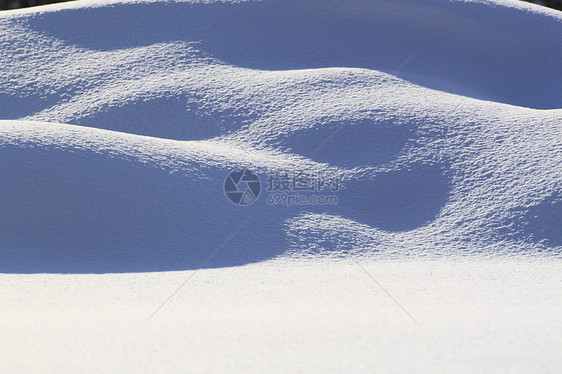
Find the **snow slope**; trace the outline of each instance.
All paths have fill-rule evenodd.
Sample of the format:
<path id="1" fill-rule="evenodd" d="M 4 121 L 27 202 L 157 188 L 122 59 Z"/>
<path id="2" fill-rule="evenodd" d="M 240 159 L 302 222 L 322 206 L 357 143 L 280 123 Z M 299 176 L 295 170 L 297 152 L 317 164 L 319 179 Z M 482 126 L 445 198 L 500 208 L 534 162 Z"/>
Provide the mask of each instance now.
<path id="1" fill-rule="evenodd" d="M 2 36 L 1 116 L 2 141 L 0 234 L 3 272 L 98 272 L 180 270 L 195 267 L 249 216 L 243 230 L 226 244 L 226 256 L 210 266 L 232 266 L 282 255 L 287 249 L 373 253 L 544 252 L 560 254 L 562 232 L 559 228 L 562 166 L 561 137 L 562 110 L 537 108 L 560 108 L 562 95 L 562 39 L 560 14 L 533 7 L 465 2 L 424 1 L 419 3 L 355 1 L 320 7 L 316 2 L 265 2 L 229 3 L 154 2 L 111 5 L 86 2 L 5 13 L 1 20 Z M 230 169 L 243 166 L 262 173 L 277 169 L 338 167 L 345 176 L 338 206 L 279 208 L 266 205 L 264 199 L 243 209 L 230 204 L 222 194 L 222 184 Z"/>
<path id="2" fill-rule="evenodd" d="M 401 269 L 405 259 L 418 264 L 399 274 L 426 282 L 445 282 L 450 273 L 436 267 L 431 274 L 419 275 L 428 264 L 420 258 L 431 257 L 443 262 L 446 270 L 459 256 L 475 258 L 457 270 L 464 274 L 487 264 L 487 256 L 526 275 L 542 269 L 536 257 L 545 257 L 546 277 L 527 285 L 508 271 L 497 295 L 515 286 L 527 290 L 498 306 L 528 315 L 514 299 L 545 308 L 540 331 L 560 334 L 560 303 L 538 302 L 533 293 L 556 299 L 562 241 L 562 19 L 561 13 L 517 1 L 444 0 L 124 1 L 79 1 L 0 13 L 0 271 L 9 307 L 5 320 L 23 315 L 4 335 L 10 338 L 47 303 L 31 300 L 44 282 L 54 282 L 46 291 L 62 303 L 47 309 L 53 317 L 26 332 L 30 338 L 43 326 L 56 325 L 56 313 L 90 313 L 91 302 L 66 303 L 61 295 L 76 280 L 76 294 L 108 291 L 107 313 L 68 325 L 74 333 L 80 324 L 115 324 L 112 316 L 149 315 L 184 276 L 191 278 L 200 268 L 203 276 L 232 279 L 203 285 L 199 292 L 216 295 L 216 287 L 232 295 L 232 300 L 216 304 L 212 296 L 199 302 L 199 311 L 217 307 L 259 318 L 264 308 L 280 318 L 292 308 L 266 309 L 272 300 L 260 295 L 239 311 L 245 292 L 260 292 L 244 282 L 255 278 L 272 288 L 268 273 L 277 272 L 295 276 L 276 290 L 284 295 L 312 280 L 321 281 L 322 268 L 330 269 L 338 281 L 325 283 L 335 292 L 316 302 L 309 297 L 320 290 L 312 287 L 293 295 L 307 309 L 298 325 L 285 320 L 278 328 L 299 340 L 298 326 L 313 322 L 319 305 L 338 316 L 325 333 L 347 338 L 357 355 L 366 354 L 374 342 L 357 347 L 359 332 L 370 323 L 368 314 L 361 312 L 357 324 L 343 323 L 345 295 L 356 281 L 338 267 L 339 261 L 359 261 L 374 270 L 381 261 L 390 269 Z M 268 206 L 266 174 L 279 170 L 326 170 L 338 169 L 342 180 L 337 205 Z M 229 172 L 246 167 L 260 175 L 263 194 L 250 206 L 236 206 L 226 198 L 222 188 Z M 432 320 L 432 334 L 443 334 L 458 321 L 441 306 L 442 326 L 431 318 L 432 308 L 410 291 L 404 293 L 416 300 L 419 319 Z M 151 282 L 154 276 L 159 280 L 140 296 L 125 312 L 118 302 L 132 290 L 111 289 L 122 282 Z M 518 347 L 547 347 L 538 360 L 553 370 L 554 339 L 539 335 Z M 491 264 L 488 273 L 458 281 L 485 288 L 498 268 Z M 402 312 L 390 301 L 382 315 L 401 313 L 387 332 L 402 335 Z M 364 288 L 349 310 L 374 307 L 365 300 L 370 291 Z M 433 289 L 435 304 L 444 303 L 455 291 Z M 175 328 L 171 310 L 165 319 L 161 343 Z M 474 323 L 479 326 L 496 323 L 494 308 Z M 305 368 L 313 371 L 349 367 L 343 358 L 332 365 Z M 451 310 L 462 311 L 479 297 L 457 300 Z M 532 323 L 527 322 L 509 337 L 525 337 Z M 236 324 L 220 313 L 208 318 L 217 323 Z M 254 369 L 260 372 L 277 351 L 273 349 Z M 451 358 L 441 368 L 458 371 L 462 366 Z M 417 342 L 416 338 L 389 343 L 387 349 Z M 172 310 L 178 313 L 191 302 L 186 296 Z M 311 263 L 313 278 L 298 269 Z M 77 359 L 68 369 L 75 372 L 85 362 Z M 505 358 L 503 342 L 492 351 Z M 434 364 L 435 355 L 429 355 L 425 365 Z M 468 355 L 471 369 L 481 369 Z M 327 352 L 337 352 L 338 344 L 331 344 Z M 37 273 L 70 273 L 74 275 L 41 275 Z M 343 300 L 330 308 L 332 298 Z M 211 349 L 214 339 L 201 346 Z M 133 352 L 149 349 L 141 344 Z M 102 343 L 92 350 L 105 351 Z M 244 326 L 234 334 L 246 334 Z"/>

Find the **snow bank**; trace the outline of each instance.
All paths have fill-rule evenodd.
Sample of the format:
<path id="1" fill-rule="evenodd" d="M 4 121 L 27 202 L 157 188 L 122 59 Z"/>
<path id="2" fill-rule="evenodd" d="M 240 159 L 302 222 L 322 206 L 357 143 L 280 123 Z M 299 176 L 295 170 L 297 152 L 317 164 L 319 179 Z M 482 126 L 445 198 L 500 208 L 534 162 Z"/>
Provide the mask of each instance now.
<path id="1" fill-rule="evenodd" d="M 0 236 L 0 272 L 116 272 L 173 270 L 240 265 L 285 255 L 359 256 L 535 253 L 561 254 L 562 154 L 562 33 L 562 17 L 556 12 L 514 2 L 446 1 L 352 1 L 136 2 L 79 2 L 3 13 L 0 17 Z M 238 207 L 226 199 L 222 186 L 230 170 L 247 167 L 259 174 L 265 187 L 267 171 L 339 168 L 343 181 L 336 206 L 267 206 L 265 193 L 252 205 Z"/>

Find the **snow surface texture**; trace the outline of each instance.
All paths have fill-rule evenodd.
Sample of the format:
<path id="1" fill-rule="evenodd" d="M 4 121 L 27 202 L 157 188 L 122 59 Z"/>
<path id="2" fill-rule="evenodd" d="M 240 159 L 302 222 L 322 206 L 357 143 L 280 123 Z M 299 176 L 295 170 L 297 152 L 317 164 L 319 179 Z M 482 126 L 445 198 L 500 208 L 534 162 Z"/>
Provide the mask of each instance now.
<path id="1" fill-rule="evenodd" d="M 560 372 L 562 215 L 562 18 L 559 12 L 516 1 L 443 0 L 125 1 L 82 1 L 0 13 L 0 292 L 0 364 L 1 371 L 88 371 L 301 372 L 444 371 Z M 280 207 L 266 204 L 266 173 L 274 171 L 319 169 L 338 168 L 343 179 L 337 205 Z M 229 171 L 247 167 L 262 177 L 262 195 L 250 206 L 235 206 L 225 197 L 222 186 Z M 155 317 L 137 331 L 137 325 L 157 311 Z"/>
<path id="2" fill-rule="evenodd" d="M 562 365 L 561 281 L 560 263 L 542 260 L 523 261 L 490 259 L 483 262 L 415 259 L 411 261 L 384 260 L 362 265 L 393 293 L 422 326 L 416 324 L 353 263 L 295 261 L 287 263 L 280 260 L 238 267 L 202 270 L 148 323 L 141 323 L 169 293 L 186 279 L 186 272 L 101 274 L 93 275 L 74 274 L 0 275 L 2 304 L 0 311 L 0 367 L 4 373 L 137 373 L 450 373 L 559 373 Z"/>
<path id="3" fill-rule="evenodd" d="M 0 208 L 0 272 L 105 272 L 183 270 L 200 267 L 203 260 L 241 225 L 209 267 L 241 265 L 295 252 L 337 256 L 349 252 L 357 255 L 487 253 L 549 253 L 559 255 L 562 247 L 562 68 L 562 18 L 559 13 L 525 5 L 434 0 L 418 1 L 302 1 L 226 2 L 81 2 L 5 13 L 0 20 L 1 49 L 0 106 L 1 121 Z M 233 206 L 225 197 L 221 187 L 229 170 L 244 166 L 264 175 L 271 170 L 340 167 L 343 177 L 338 206 L 281 208 L 267 205 L 264 198 L 248 207 Z"/>

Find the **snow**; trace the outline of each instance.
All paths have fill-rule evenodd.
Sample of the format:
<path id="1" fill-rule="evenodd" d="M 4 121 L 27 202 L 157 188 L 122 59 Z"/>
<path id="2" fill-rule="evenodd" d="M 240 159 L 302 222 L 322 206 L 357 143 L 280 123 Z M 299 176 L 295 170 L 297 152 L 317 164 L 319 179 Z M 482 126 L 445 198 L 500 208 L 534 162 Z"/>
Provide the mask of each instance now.
<path id="1" fill-rule="evenodd" d="M 117 373 L 142 372 L 326 372 L 460 372 L 558 372 L 562 364 L 560 353 L 562 328 L 560 321 L 562 293 L 560 263 L 549 260 L 490 259 L 482 262 L 470 260 L 414 260 L 380 261 L 362 265 L 413 315 L 419 325 L 411 319 L 353 262 L 281 261 L 218 269 L 201 270 L 148 322 L 144 322 L 160 303 L 189 276 L 191 272 L 76 275 L 41 274 L 30 280 L 28 275 L 1 275 L 3 305 L 0 322 L 2 333 L 0 356 L 4 372 L 92 372 L 109 371 Z"/>
<path id="2" fill-rule="evenodd" d="M 0 268 L 2 309 L 0 313 L 0 369 L 10 372 L 78 371 L 341 372 L 468 371 L 559 372 L 562 335 L 561 270 L 562 236 L 562 16 L 559 12 L 516 1 L 379 0 L 315 1 L 83 1 L 3 12 L 0 16 Z M 337 169 L 342 188 L 322 193 L 337 196 L 338 205 L 268 205 L 266 186 L 269 172 Z M 246 167 L 261 176 L 261 195 L 254 203 L 237 207 L 222 192 L 229 172 Z"/>

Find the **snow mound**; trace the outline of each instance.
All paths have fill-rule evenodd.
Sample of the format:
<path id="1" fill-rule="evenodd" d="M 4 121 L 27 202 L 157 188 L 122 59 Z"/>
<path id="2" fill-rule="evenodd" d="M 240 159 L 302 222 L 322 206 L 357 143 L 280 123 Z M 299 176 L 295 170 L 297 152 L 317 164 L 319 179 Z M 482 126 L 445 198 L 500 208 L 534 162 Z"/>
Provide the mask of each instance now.
<path id="1" fill-rule="evenodd" d="M 562 254 L 562 72 L 559 68 L 562 51 L 562 17 L 556 12 L 511 1 L 366 1 L 290 1 L 231 2 L 87 1 L 2 13 L 0 24 L 0 272 L 116 272 L 172 270 L 232 266 L 283 256 L 356 256 L 489 254 Z M 267 205 L 268 174 L 277 171 L 337 170 L 342 181 L 335 205 Z M 252 170 L 261 177 L 261 195 L 254 203 L 237 207 L 222 192 L 227 174 L 242 167 Z"/>

